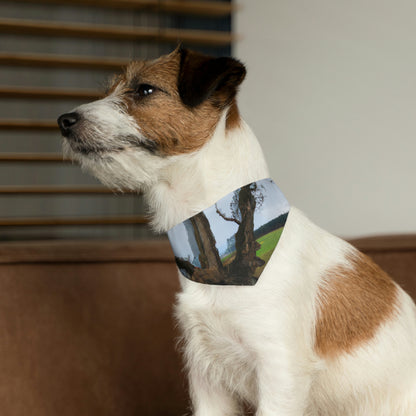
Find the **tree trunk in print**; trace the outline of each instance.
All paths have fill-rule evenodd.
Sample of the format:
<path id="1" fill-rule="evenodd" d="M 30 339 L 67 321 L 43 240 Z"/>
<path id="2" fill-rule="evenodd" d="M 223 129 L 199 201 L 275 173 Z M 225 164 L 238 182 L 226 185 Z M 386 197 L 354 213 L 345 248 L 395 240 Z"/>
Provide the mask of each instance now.
<path id="1" fill-rule="evenodd" d="M 205 270 L 204 274 L 209 274 L 209 276 L 205 276 L 205 278 L 209 277 L 213 280 L 217 280 L 224 277 L 225 271 L 219 255 L 218 250 L 216 247 L 216 240 L 211 230 L 209 222 L 204 213 L 201 213 L 196 216 L 191 218 L 190 220 L 195 232 L 196 241 L 200 252 L 199 259 L 202 270 Z M 197 280 L 201 270 L 196 267 L 193 277 Z"/>
<path id="2" fill-rule="evenodd" d="M 252 277 L 256 269 L 264 264 L 263 260 L 256 256 L 256 251 L 260 248 L 260 244 L 255 240 L 254 233 L 254 214 L 256 206 L 256 200 L 254 193 L 257 188 L 250 189 L 250 186 L 246 186 L 240 189 L 239 195 L 238 206 L 241 219 L 238 230 L 236 234 L 236 257 L 229 267 L 229 271 L 231 275 Z"/>
<path id="3" fill-rule="evenodd" d="M 239 225 L 235 237 L 235 256 L 229 265 L 224 266 L 216 246 L 216 241 L 206 215 L 202 212 L 189 219 L 195 239 L 193 243 L 195 247 L 194 253 L 198 252 L 200 267 L 196 267 L 188 260 L 181 258 L 176 259 L 178 265 L 185 275 L 194 281 L 212 284 L 254 284 L 257 279 L 254 274 L 257 268 L 262 266 L 266 263 L 255 254 L 261 247 L 254 237 L 254 216 L 256 207 L 262 206 L 264 197 L 255 183 L 246 186 L 235 192 L 230 206 L 231 216 L 227 217 L 216 205 L 216 213 L 226 221 L 232 221 Z"/>

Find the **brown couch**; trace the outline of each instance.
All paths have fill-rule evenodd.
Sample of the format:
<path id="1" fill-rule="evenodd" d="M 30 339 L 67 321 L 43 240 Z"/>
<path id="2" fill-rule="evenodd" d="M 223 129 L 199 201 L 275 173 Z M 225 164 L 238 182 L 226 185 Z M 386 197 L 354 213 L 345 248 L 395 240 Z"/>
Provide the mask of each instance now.
<path id="1" fill-rule="evenodd" d="M 58 242 L 0 243 L 0 414 L 10 416 L 107 416 L 160 415 L 173 416 L 186 414 L 188 408 L 187 393 L 179 356 L 174 347 L 177 337 L 172 316 L 172 307 L 178 286 L 178 281 L 172 253 L 167 241 L 148 242 Z M 354 239 L 353 243 L 371 256 L 416 299 L 416 235 Z"/>

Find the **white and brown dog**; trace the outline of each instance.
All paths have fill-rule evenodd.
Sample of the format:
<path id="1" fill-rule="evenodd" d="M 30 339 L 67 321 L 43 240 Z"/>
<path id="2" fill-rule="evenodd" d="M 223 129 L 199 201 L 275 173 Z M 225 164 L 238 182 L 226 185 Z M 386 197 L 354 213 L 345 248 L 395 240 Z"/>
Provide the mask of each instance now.
<path id="1" fill-rule="evenodd" d="M 184 336 L 184 350 L 194 414 L 198 416 L 228 416 L 240 414 L 242 402 L 250 403 L 258 416 L 416 416 L 416 308 L 409 296 L 371 261 L 348 244 L 315 226 L 300 211 L 291 207 L 281 240 L 257 283 L 252 286 L 222 286 L 197 283 L 180 275 L 182 291 L 177 298 L 177 314 Z M 203 210 L 239 187 L 270 176 L 256 137 L 240 117 L 235 99 L 238 87 L 245 77 L 245 66 L 231 58 L 213 58 L 180 48 L 154 61 L 132 62 L 123 74 L 115 79 L 105 98 L 79 107 L 59 118 L 66 153 L 111 188 L 142 191 L 150 209 L 153 228 L 163 232 Z"/>

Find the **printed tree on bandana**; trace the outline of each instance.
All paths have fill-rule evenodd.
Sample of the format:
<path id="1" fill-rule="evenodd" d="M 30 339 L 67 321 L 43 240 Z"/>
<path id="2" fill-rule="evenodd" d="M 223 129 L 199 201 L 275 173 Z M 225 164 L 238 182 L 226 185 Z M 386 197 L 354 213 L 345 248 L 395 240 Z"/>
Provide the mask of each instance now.
<path id="1" fill-rule="evenodd" d="M 254 234 L 254 215 L 256 208 L 258 208 L 264 203 L 264 196 L 256 183 L 242 187 L 239 191 L 236 191 L 230 204 L 230 208 L 232 216 L 228 217 L 216 207 L 217 212 L 225 221 L 233 221 L 239 225 L 235 238 L 236 255 L 235 258 L 228 268 L 228 272 L 230 276 L 253 276 L 257 267 L 261 267 L 265 262 L 256 255 L 257 250 L 259 250 L 260 245 L 256 240 Z"/>
<path id="2" fill-rule="evenodd" d="M 198 248 L 198 258 L 200 267 L 193 265 L 189 259 L 176 257 L 176 261 L 180 269 L 193 280 L 197 282 L 216 284 L 220 284 L 226 280 L 228 284 L 242 284 L 254 284 L 257 279 L 255 275 L 256 268 L 264 266 L 265 262 L 255 254 L 262 246 L 256 241 L 254 233 L 254 211 L 263 205 L 264 199 L 261 187 L 254 183 L 235 191 L 229 207 L 231 215 L 227 216 L 215 205 L 216 213 L 226 221 L 232 221 L 239 225 L 235 237 L 235 252 L 234 257 L 229 264 L 224 265 L 217 248 L 215 237 L 211 229 L 207 216 L 202 212 L 189 219 L 192 228 L 194 232 L 195 242 Z"/>
<path id="3" fill-rule="evenodd" d="M 226 271 L 222 263 L 216 244 L 215 237 L 211 230 L 209 222 L 205 214 L 202 212 L 197 215 L 189 219 L 191 225 L 194 231 L 195 241 L 198 247 L 199 252 L 198 259 L 201 267 L 195 267 L 190 261 L 183 258 L 176 258 L 177 265 L 188 275 L 191 276 L 194 281 L 198 282 L 216 284 L 224 280 L 226 276 Z"/>

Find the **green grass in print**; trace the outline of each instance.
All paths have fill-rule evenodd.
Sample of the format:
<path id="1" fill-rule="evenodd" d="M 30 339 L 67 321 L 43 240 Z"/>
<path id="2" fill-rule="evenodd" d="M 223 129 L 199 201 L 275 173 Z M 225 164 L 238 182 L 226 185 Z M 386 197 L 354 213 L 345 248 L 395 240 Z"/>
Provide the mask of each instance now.
<path id="1" fill-rule="evenodd" d="M 262 246 L 255 254 L 262 259 L 267 263 L 272 254 L 275 247 L 280 237 L 283 230 L 283 227 L 282 227 L 263 236 L 256 240 Z M 222 258 L 222 262 L 225 266 L 229 264 L 234 260 L 235 256 L 235 250 L 233 253 L 229 254 Z M 256 278 L 259 277 L 265 266 L 257 268 L 254 274 Z"/>
<path id="2" fill-rule="evenodd" d="M 265 235 L 256 240 L 261 244 L 261 247 L 256 253 L 258 257 L 262 259 L 267 263 L 270 258 L 277 243 L 283 231 L 283 227 L 280 228 Z M 263 270 L 265 266 L 257 268 L 254 274 L 256 278 L 259 277 Z"/>
<path id="3" fill-rule="evenodd" d="M 224 266 L 228 265 L 235 259 L 236 251 L 233 252 L 225 256 L 221 259 L 222 263 Z"/>

